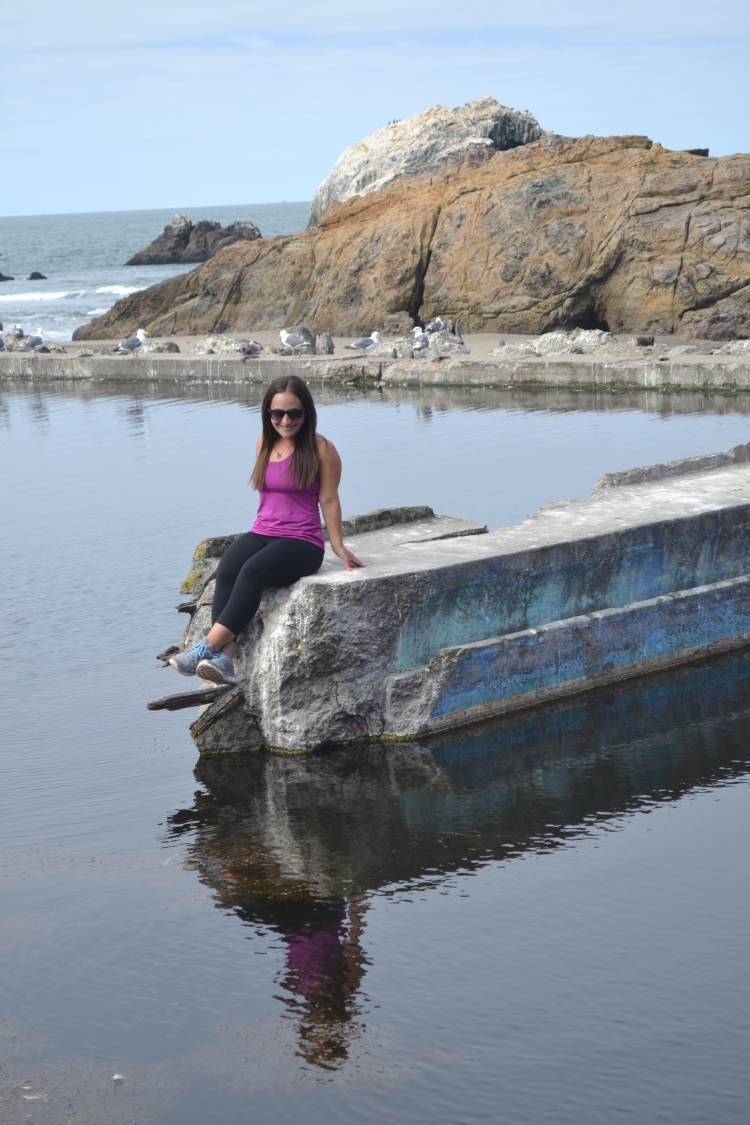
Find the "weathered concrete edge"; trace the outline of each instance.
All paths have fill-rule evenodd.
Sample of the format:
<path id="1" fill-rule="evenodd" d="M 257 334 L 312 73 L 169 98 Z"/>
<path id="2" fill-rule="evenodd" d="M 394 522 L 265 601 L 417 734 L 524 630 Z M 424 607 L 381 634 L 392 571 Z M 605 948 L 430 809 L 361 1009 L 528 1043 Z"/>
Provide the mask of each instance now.
<path id="1" fill-rule="evenodd" d="M 444 649 L 428 666 L 409 672 L 392 674 L 386 681 L 386 735 L 413 738 L 469 724 L 691 662 L 715 654 L 750 645 L 750 574 L 564 620 L 497 638 Z M 489 697 L 480 703 L 471 702 L 479 693 Z M 544 682 L 552 676 L 560 677 L 554 683 Z"/>
<path id="2" fill-rule="evenodd" d="M 708 471 L 728 465 L 744 463 L 750 460 L 750 442 L 733 447 L 725 453 L 718 453 L 677 460 L 670 462 L 646 466 L 615 473 L 606 474 L 599 479 L 592 490 L 591 500 L 611 488 L 620 487 Z"/>
<path id="3" fill-rule="evenodd" d="M 152 356 L 130 359 L 101 356 L 85 357 L 0 353 L 0 378 L 54 381 L 93 382 L 196 383 L 241 384 L 264 383 L 278 377 L 295 374 L 313 382 L 399 386 L 479 386 L 526 389 L 563 387 L 617 391 L 639 389 L 673 392 L 722 391 L 728 393 L 750 390 L 750 361 L 711 356 L 694 363 L 637 358 L 573 361 L 564 357 L 544 358 L 529 357 L 512 361 L 483 358 L 404 360 L 315 357 L 264 357 L 247 361 L 221 356 L 168 357 Z"/>

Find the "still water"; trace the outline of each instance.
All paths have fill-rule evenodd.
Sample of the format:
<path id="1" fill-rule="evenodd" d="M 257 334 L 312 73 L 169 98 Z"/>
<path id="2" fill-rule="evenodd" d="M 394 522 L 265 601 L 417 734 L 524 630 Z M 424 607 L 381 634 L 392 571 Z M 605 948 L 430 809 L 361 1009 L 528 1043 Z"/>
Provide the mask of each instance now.
<path id="1" fill-rule="evenodd" d="M 56 391 L 4 384 L 0 396 L 5 660 L 2 707 L 0 1121 L 45 1123 L 365 1122 L 468 1123 L 745 1122 L 750 1034 L 748 843 L 750 816 L 750 657 L 743 656 L 420 745 L 371 747 L 298 759 L 248 755 L 197 762 L 185 714 L 146 713 L 145 701 L 185 685 L 153 658 L 182 631 L 173 607 L 197 540 L 249 527 L 255 502 L 246 485 L 258 423 L 257 391 Z M 429 503 L 437 510 L 501 526 L 556 498 L 584 499 L 603 472 L 729 447 L 750 437 L 749 404 L 742 399 L 572 397 L 429 392 L 320 396 L 320 428 L 343 453 L 345 515 L 388 504 Z"/>

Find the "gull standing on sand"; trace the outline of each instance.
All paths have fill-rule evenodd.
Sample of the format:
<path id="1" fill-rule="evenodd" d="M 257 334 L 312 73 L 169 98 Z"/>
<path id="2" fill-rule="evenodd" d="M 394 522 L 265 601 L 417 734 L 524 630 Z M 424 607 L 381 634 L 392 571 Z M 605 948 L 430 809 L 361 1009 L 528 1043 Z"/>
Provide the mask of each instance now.
<path id="1" fill-rule="evenodd" d="M 426 326 L 425 331 L 427 333 L 431 333 L 439 331 L 443 329 L 444 325 L 442 320 L 438 315 L 431 323 Z"/>
<path id="2" fill-rule="evenodd" d="M 144 345 L 146 336 L 149 334 L 142 329 L 139 329 L 134 337 L 126 339 L 125 341 L 121 342 L 116 350 L 116 354 L 129 354 L 135 357 L 140 348 Z"/>
<path id="3" fill-rule="evenodd" d="M 38 327 L 36 335 L 28 336 L 23 339 L 23 343 L 19 345 L 18 351 L 35 351 L 43 346 L 44 342 L 42 334 L 42 329 Z"/>
<path id="4" fill-rule="evenodd" d="M 347 345 L 346 348 L 358 351 L 363 354 L 367 354 L 379 345 L 380 341 L 380 335 L 378 331 L 373 331 L 370 337 L 361 338 Z"/>
<path id="5" fill-rule="evenodd" d="M 284 346 L 291 348 L 293 354 L 298 347 L 301 355 L 301 349 L 309 345 L 309 341 L 303 337 L 296 334 L 290 333 L 282 329 L 279 336 Z"/>
<path id="6" fill-rule="evenodd" d="M 419 351 L 421 352 L 429 350 L 430 342 L 429 336 L 427 336 L 420 328 L 416 327 L 413 330 L 414 334 L 413 347 L 414 352 Z"/>

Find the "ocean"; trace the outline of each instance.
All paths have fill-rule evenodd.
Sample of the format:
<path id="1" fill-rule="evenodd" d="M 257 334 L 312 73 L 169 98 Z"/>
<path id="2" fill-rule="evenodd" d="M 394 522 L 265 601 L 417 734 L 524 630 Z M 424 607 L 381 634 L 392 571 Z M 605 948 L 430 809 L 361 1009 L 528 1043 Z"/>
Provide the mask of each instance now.
<path id="1" fill-rule="evenodd" d="M 224 227 L 237 220 L 249 220 L 256 224 L 264 237 L 294 233 L 306 227 L 310 202 L 268 204 L 164 209 L 0 218 L 0 273 L 15 280 L 0 282 L 0 320 L 7 329 L 18 322 L 27 333 L 38 331 L 48 340 L 69 340 L 75 328 L 104 313 L 120 298 L 196 267 L 190 265 L 127 267 L 125 262 L 159 235 L 177 212 L 186 214 L 195 222 L 204 219 L 219 221 Z M 46 276 L 44 281 L 27 280 L 35 270 Z"/>

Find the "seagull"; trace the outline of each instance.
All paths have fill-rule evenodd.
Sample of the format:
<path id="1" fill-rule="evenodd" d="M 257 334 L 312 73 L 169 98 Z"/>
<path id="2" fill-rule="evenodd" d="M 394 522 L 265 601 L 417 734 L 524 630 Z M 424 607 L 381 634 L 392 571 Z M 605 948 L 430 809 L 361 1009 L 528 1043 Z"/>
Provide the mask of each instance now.
<path id="1" fill-rule="evenodd" d="M 19 324 L 14 324 L 10 334 L 11 334 L 16 338 L 20 339 L 24 337 L 24 333 L 22 328 Z"/>
<path id="2" fill-rule="evenodd" d="M 444 328 L 444 324 L 441 318 L 438 315 L 431 323 L 426 326 L 425 331 L 426 333 L 430 333 L 439 331 Z"/>
<path id="3" fill-rule="evenodd" d="M 142 329 L 139 329 L 134 337 L 129 338 L 119 344 L 115 354 L 129 354 L 134 357 L 145 342 L 145 338 L 149 334 Z"/>
<path id="4" fill-rule="evenodd" d="M 256 341 L 250 341 L 240 345 L 239 350 L 243 358 L 243 363 L 245 363 L 247 359 L 259 355 L 262 350 L 262 345 Z"/>
<path id="5" fill-rule="evenodd" d="M 301 350 L 305 347 L 309 346 L 309 341 L 303 337 L 296 334 L 290 333 L 282 329 L 279 336 L 284 347 L 289 347 L 294 353 L 297 348 Z"/>
<path id="6" fill-rule="evenodd" d="M 35 351 L 43 346 L 44 341 L 43 340 L 41 328 L 37 328 L 37 335 L 28 336 L 23 339 L 23 343 L 19 345 L 18 351 Z"/>
<path id="7" fill-rule="evenodd" d="M 416 351 L 425 351 L 429 349 L 430 343 L 429 337 L 419 328 L 415 326 L 414 331 L 413 348 Z"/>
<path id="8" fill-rule="evenodd" d="M 363 354 L 367 354 L 379 345 L 380 341 L 380 335 L 378 331 L 373 331 L 370 337 L 361 338 L 347 345 L 346 348 L 358 351 Z"/>

